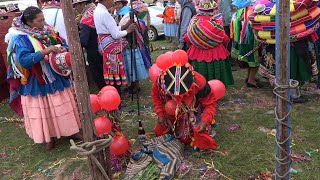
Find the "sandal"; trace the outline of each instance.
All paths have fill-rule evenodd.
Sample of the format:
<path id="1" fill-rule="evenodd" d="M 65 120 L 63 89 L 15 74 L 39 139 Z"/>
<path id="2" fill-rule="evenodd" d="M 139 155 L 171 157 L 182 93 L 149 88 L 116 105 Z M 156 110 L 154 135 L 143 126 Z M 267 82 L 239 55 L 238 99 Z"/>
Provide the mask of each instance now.
<path id="1" fill-rule="evenodd" d="M 257 82 L 260 82 L 260 79 L 259 78 L 255 78 L 256 83 Z M 248 78 L 247 79 L 246 77 L 245 82 L 248 83 Z"/>
<path id="2" fill-rule="evenodd" d="M 262 83 L 256 82 L 256 85 L 252 84 L 247 82 L 247 87 L 253 88 L 257 88 L 257 89 L 265 87 L 261 84 Z"/>

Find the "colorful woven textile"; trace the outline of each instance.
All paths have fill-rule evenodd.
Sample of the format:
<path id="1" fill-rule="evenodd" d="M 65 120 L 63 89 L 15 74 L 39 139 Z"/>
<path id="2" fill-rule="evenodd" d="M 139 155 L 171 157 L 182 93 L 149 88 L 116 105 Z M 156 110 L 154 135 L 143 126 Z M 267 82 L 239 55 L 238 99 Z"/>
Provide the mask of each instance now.
<path id="1" fill-rule="evenodd" d="M 222 17 L 220 14 L 216 16 L 213 17 L 208 15 L 201 15 L 201 14 L 194 17 L 193 17 L 190 23 L 189 28 L 187 32 L 187 35 L 193 45 L 200 49 L 211 49 L 218 46 L 220 44 L 222 44 L 225 37 L 225 34 L 224 29 L 222 23 Z"/>
<path id="2" fill-rule="evenodd" d="M 88 25 L 90 27 L 95 28 L 93 14 L 96 7 L 93 3 L 91 4 L 86 5 L 85 9 L 83 10 L 83 14 L 81 19 L 80 22 L 82 24 Z"/>
<path id="3" fill-rule="evenodd" d="M 104 77 L 106 84 L 111 84 L 112 86 L 115 82 L 117 85 L 126 84 L 127 84 L 126 74 L 125 73 L 123 60 L 122 51 L 126 47 L 128 43 L 127 41 L 123 39 L 117 40 L 113 39 L 111 35 L 98 35 L 98 49 L 100 53 L 103 57 L 104 75 Z"/>
<path id="4" fill-rule="evenodd" d="M 312 35 L 317 31 L 320 25 L 319 23 L 320 15 L 320 8 L 317 7 L 318 0 L 291 0 L 290 10 L 291 14 L 290 23 L 290 38 L 291 42 L 298 41 Z M 275 21 L 276 11 L 276 4 L 269 1 L 262 0 L 256 2 L 253 6 L 255 13 L 252 13 L 249 17 L 250 23 L 254 31 L 256 38 L 259 42 L 264 42 L 268 44 L 275 44 L 275 35 L 276 25 Z"/>
<path id="5" fill-rule="evenodd" d="M 137 174 L 144 169 L 154 160 L 158 165 L 161 169 L 161 171 L 159 179 L 172 179 L 180 166 L 183 158 L 183 153 L 184 145 L 178 140 L 174 138 L 174 136 L 166 134 L 167 135 L 160 136 L 152 139 L 144 143 L 144 148 L 140 151 L 136 152 L 131 158 L 126 171 L 124 179 L 131 179 Z"/>

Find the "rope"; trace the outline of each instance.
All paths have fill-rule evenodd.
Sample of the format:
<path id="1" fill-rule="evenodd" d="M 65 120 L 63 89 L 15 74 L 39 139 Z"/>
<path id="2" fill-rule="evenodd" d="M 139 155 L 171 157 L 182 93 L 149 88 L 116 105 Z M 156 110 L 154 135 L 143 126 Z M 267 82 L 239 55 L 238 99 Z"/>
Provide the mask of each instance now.
<path id="1" fill-rule="evenodd" d="M 85 142 L 79 145 L 76 145 L 74 141 L 71 139 L 70 141 L 71 145 L 70 149 L 77 152 L 77 153 L 81 155 L 90 157 L 92 160 L 100 170 L 106 180 L 110 180 L 105 170 L 97 159 L 97 158 L 92 155 L 96 153 L 97 153 L 110 146 L 113 140 L 111 136 L 109 135 L 108 134 L 108 138 L 104 139 L 96 140 L 92 142 Z"/>
<path id="2" fill-rule="evenodd" d="M 280 151 L 285 152 L 285 157 L 283 158 L 275 157 L 277 162 L 281 165 L 291 163 L 290 154 L 284 149 L 281 146 L 289 141 L 291 137 L 291 126 L 287 123 L 283 122 L 285 119 L 289 117 L 291 112 L 291 107 L 290 109 L 286 115 L 282 118 L 279 117 L 278 112 L 276 107 L 275 106 L 275 111 L 276 121 L 281 125 L 287 127 L 289 131 L 288 130 L 289 134 L 288 137 L 283 141 L 278 140 L 277 136 L 275 137 L 276 141 L 276 144 Z M 275 80 L 275 89 L 274 87 L 273 93 L 279 98 L 286 101 L 287 102 L 291 105 L 292 103 L 292 101 L 280 95 L 282 93 L 286 93 L 288 90 L 293 89 L 299 89 L 299 82 L 295 80 L 290 80 L 288 85 L 279 85 Z M 290 169 L 288 169 L 288 171 L 283 175 L 279 175 L 277 171 L 276 172 L 277 177 L 284 178 L 290 173 Z M 300 97 L 300 92 L 299 95 Z"/>

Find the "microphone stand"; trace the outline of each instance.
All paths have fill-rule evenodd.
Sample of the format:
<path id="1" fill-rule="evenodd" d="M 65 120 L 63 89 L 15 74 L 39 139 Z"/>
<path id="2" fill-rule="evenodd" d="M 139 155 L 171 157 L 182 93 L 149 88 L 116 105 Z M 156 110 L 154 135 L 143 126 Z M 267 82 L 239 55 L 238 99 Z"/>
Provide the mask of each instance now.
<path id="1" fill-rule="evenodd" d="M 130 49 L 131 61 L 131 80 L 133 80 L 133 71 L 135 72 L 135 76 L 137 79 L 137 68 L 136 55 L 135 51 L 137 46 L 136 39 L 136 34 L 135 30 L 134 30 L 131 35 Z M 134 21 L 135 13 L 133 9 L 133 4 L 131 0 L 130 5 L 131 5 L 130 18 L 131 19 L 133 23 L 135 23 Z M 136 93 L 137 97 L 138 115 L 139 117 L 140 115 L 140 104 L 139 95 L 139 91 L 138 89 Z M 133 90 L 132 92 L 132 96 L 131 98 L 133 102 L 134 95 Z"/>

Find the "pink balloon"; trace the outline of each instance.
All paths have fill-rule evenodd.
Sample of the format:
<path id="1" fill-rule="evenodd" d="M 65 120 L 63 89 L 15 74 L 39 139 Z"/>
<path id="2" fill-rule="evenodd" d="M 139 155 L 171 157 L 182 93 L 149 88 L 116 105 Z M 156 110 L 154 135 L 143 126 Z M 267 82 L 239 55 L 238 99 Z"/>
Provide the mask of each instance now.
<path id="1" fill-rule="evenodd" d="M 94 113 L 100 110 L 101 108 L 101 107 L 98 101 L 98 96 L 94 94 L 90 94 L 90 99 L 92 111 Z"/>
<path id="2" fill-rule="evenodd" d="M 177 104 L 174 100 L 169 100 L 165 105 L 165 111 L 170 115 L 175 115 L 176 108 Z"/>
<path id="3" fill-rule="evenodd" d="M 95 120 L 94 118 L 94 122 L 96 129 L 96 133 L 98 136 L 102 134 L 107 134 L 111 133 L 112 129 L 112 125 L 113 125 L 111 121 L 107 118 L 103 116 L 99 117 L 98 116 Z"/>
<path id="4" fill-rule="evenodd" d="M 99 96 L 99 102 L 102 108 L 108 111 L 116 110 L 120 104 L 121 98 L 120 100 L 120 95 L 116 92 L 112 90 L 113 91 L 107 91 L 103 93 Z"/>
<path id="5" fill-rule="evenodd" d="M 172 57 L 173 55 L 173 62 L 177 64 L 177 65 L 181 65 L 181 66 L 185 65 L 188 61 L 188 55 L 185 51 L 178 49 L 180 50 L 176 50 L 173 54 Z"/>
<path id="6" fill-rule="evenodd" d="M 150 79 L 153 81 L 157 81 L 156 80 L 160 74 L 161 70 L 156 64 L 154 64 L 150 67 L 149 72 Z"/>
<path id="7" fill-rule="evenodd" d="M 164 70 L 172 66 L 172 54 L 170 53 L 164 53 L 166 54 L 161 54 L 161 55 L 157 57 L 156 61 L 156 65 L 161 69 Z"/>
<path id="8" fill-rule="evenodd" d="M 221 99 L 224 95 L 226 91 L 226 88 L 223 82 L 219 80 L 212 80 L 208 81 L 209 86 L 210 84 L 211 89 L 214 94 L 214 95 L 217 100 Z"/>

